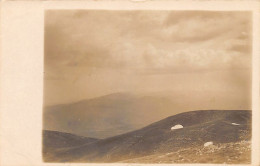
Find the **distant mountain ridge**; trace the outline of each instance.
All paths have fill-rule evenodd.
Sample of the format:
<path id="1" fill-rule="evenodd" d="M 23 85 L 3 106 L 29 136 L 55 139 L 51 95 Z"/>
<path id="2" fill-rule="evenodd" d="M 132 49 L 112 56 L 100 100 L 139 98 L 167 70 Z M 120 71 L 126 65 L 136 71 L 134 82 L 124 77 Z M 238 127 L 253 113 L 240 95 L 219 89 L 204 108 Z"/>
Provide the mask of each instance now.
<path id="1" fill-rule="evenodd" d="M 240 96 L 233 96 L 231 93 L 230 96 L 216 96 L 212 95 L 211 97 L 206 94 L 202 95 L 201 93 L 191 92 L 193 94 L 184 94 L 180 91 L 174 91 L 167 94 L 164 94 L 167 92 L 159 93 L 146 93 L 142 94 L 122 93 L 115 93 L 73 103 L 46 107 L 44 108 L 43 123 L 44 130 L 51 130 L 71 133 L 87 137 L 101 138 L 105 138 L 124 133 L 135 130 L 172 115 L 194 109 L 198 110 L 203 108 L 215 108 L 222 109 L 222 103 L 229 103 L 230 107 L 225 109 L 241 108 L 237 103 L 245 103 L 241 101 Z M 183 104 L 183 99 L 185 99 L 185 104 Z"/>
<path id="2" fill-rule="evenodd" d="M 126 93 L 116 93 L 92 99 L 82 101 L 70 104 L 59 105 L 50 107 L 46 107 L 44 113 L 44 129 L 49 130 L 53 130 L 71 133 L 88 137 L 104 138 L 116 135 L 137 129 L 155 121 L 162 118 L 166 117 L 169 113 L 176 104 L 168 98 L 159 97 L 143 96 L 136 96 Z M 161 115 L 157 115 L 159 110 Z"/>
<path id="3" fill-rule="evenodd" d="M 117 162 L 153 155 L 157 155 L 175 152 L 184 149 L 190 148 L 203 147 L 204 143 L 207 142 L 212 141 L 215 146 L 219 146 L 228 145 L 230 143 L 236 143 L 240 141 L 251 141 L 251 111 L 243 110 L 204 110 L 202 111 L 194 111 L 182 113 L 172 116 L 151 124 L 138 130 L 100 140 L 79 146 L 57 151 L 51 155 L 52 157 L 46 159 L 46 161 L 53 162 L 53 161 L 57 162 Z M 184 128 L 176 130 L 171 130 L 171 127 L 180 123 Z M 228 152 L 224 155 L 229 155 Z"/>

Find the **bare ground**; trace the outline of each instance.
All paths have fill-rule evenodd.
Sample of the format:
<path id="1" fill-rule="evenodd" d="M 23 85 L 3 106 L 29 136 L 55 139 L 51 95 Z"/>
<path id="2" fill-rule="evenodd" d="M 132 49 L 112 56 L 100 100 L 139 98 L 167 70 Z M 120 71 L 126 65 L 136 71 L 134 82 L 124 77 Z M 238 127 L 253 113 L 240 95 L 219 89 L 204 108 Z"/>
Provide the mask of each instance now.
<path id="1" fill-rule="evenodd" d="M 226 143 L 208 146 L 208 147 L 199 146 L 190 148 L 183 149 L 175 152 L 173 152 L 162 154 L 151 155 L 139 158 L 121 161 L 118 163 L 215 163 L 238 164 L 249 164 L 251 159 L 251 141 L 239 141 L 241 142 L 231 143 Z"/>

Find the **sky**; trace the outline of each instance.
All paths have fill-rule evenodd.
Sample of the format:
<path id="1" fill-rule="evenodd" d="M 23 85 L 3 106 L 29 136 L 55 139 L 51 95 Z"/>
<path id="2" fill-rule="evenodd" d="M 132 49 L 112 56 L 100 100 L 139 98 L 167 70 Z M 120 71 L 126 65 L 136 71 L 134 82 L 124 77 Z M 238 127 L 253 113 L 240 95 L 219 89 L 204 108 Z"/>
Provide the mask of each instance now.
<path id="1" fill-rule="evenodd" d="M 191 91 L 195 91 L 199 93 L 211 93 L 216 96 L 228 94 L 232 94 L 248 98 L 251 86 L 251 12 L 195 11 L 109 11 L 87 10 L 46 10 L 45 15 L 45 33 L 44 98 L 45 105 L 51 105 L 74 102 L 117 92 L 143 93 L 180 91 L 185 94 Z"/>

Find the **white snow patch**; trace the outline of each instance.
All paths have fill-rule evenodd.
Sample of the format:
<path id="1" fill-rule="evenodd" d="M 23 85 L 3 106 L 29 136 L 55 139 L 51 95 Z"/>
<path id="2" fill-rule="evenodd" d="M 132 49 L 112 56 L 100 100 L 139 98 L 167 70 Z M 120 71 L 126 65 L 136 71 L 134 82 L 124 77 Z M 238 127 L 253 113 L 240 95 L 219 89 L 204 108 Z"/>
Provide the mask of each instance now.
<path id="1" fill-rule="evenodd" d="M 241 124 L 233 123 L 231 124 L 234 125 L 239 125 Z"/>
<path id="2" fill-rule="evenodd" d="M 206 142 L 205 144 L 204 142 L 204 147 L 206 147 L 214 144 L 212 143 L 214 142 Z"/>
<path id="3" fill-rule="evenodd" d="M 183 126 L 179 124 L 176 125 L 170 128 L 172 129 L 170 130 L 174 130 L 183 128 Z"/>

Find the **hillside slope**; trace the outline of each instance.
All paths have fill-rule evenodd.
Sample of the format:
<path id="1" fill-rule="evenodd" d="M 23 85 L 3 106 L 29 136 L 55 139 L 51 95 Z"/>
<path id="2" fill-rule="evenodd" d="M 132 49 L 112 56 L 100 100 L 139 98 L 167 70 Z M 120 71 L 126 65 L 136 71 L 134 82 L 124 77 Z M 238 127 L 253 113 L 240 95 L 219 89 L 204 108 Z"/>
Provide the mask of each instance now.
<path id="1" fill-rule="evenodd" d="M 95 138 L 88 138 L 80 136 L 75 135 L 73 134 L 61 132 L 55 131 L 43 130 L 43 143 L 45 147 L 60 148 L 76 146 L 92 142 L 99 140 Z"/>
<path id="2" fill-rule="evenodd" d="M 60 151 L 53 156 L 55 156 L 52 161 L 67 162 L 116 162 L 152 155 L 156 155 L 174 152 L 184 149 L 196 147 L 202 147 L 205 142 L 211 141 L 214 145 L 216 144 L 235 143 L 243 140 L 248 142 L 251 138 L 251 111 L 231 110 L 208 110 L 206 111 L 194 111 L 178 114 L 167 118 L 135 131 L 90 143 L 81 146 Z M 184 128 L 176 130 L 171 130 L 171 127 L 180 123 Z M 229 155 L 223 152 L 222 156 Z"/>
<path id="3" fill-rule="evenodd" d="M 206 147 L 200 146 L 195 146 L 190 148 L 186 148 L 172 152 L 168 153 L 151 155 L 138 158 L 135 158 L 127 160 L 119 161 L 119 163 L 205 163 L 220 164 L 224 163 L 229 164 L 250 164 L 251 156 L 251 141 L 243 141 L 245 140 L 237 142 L 231 143 L 220 143 Z"/>

